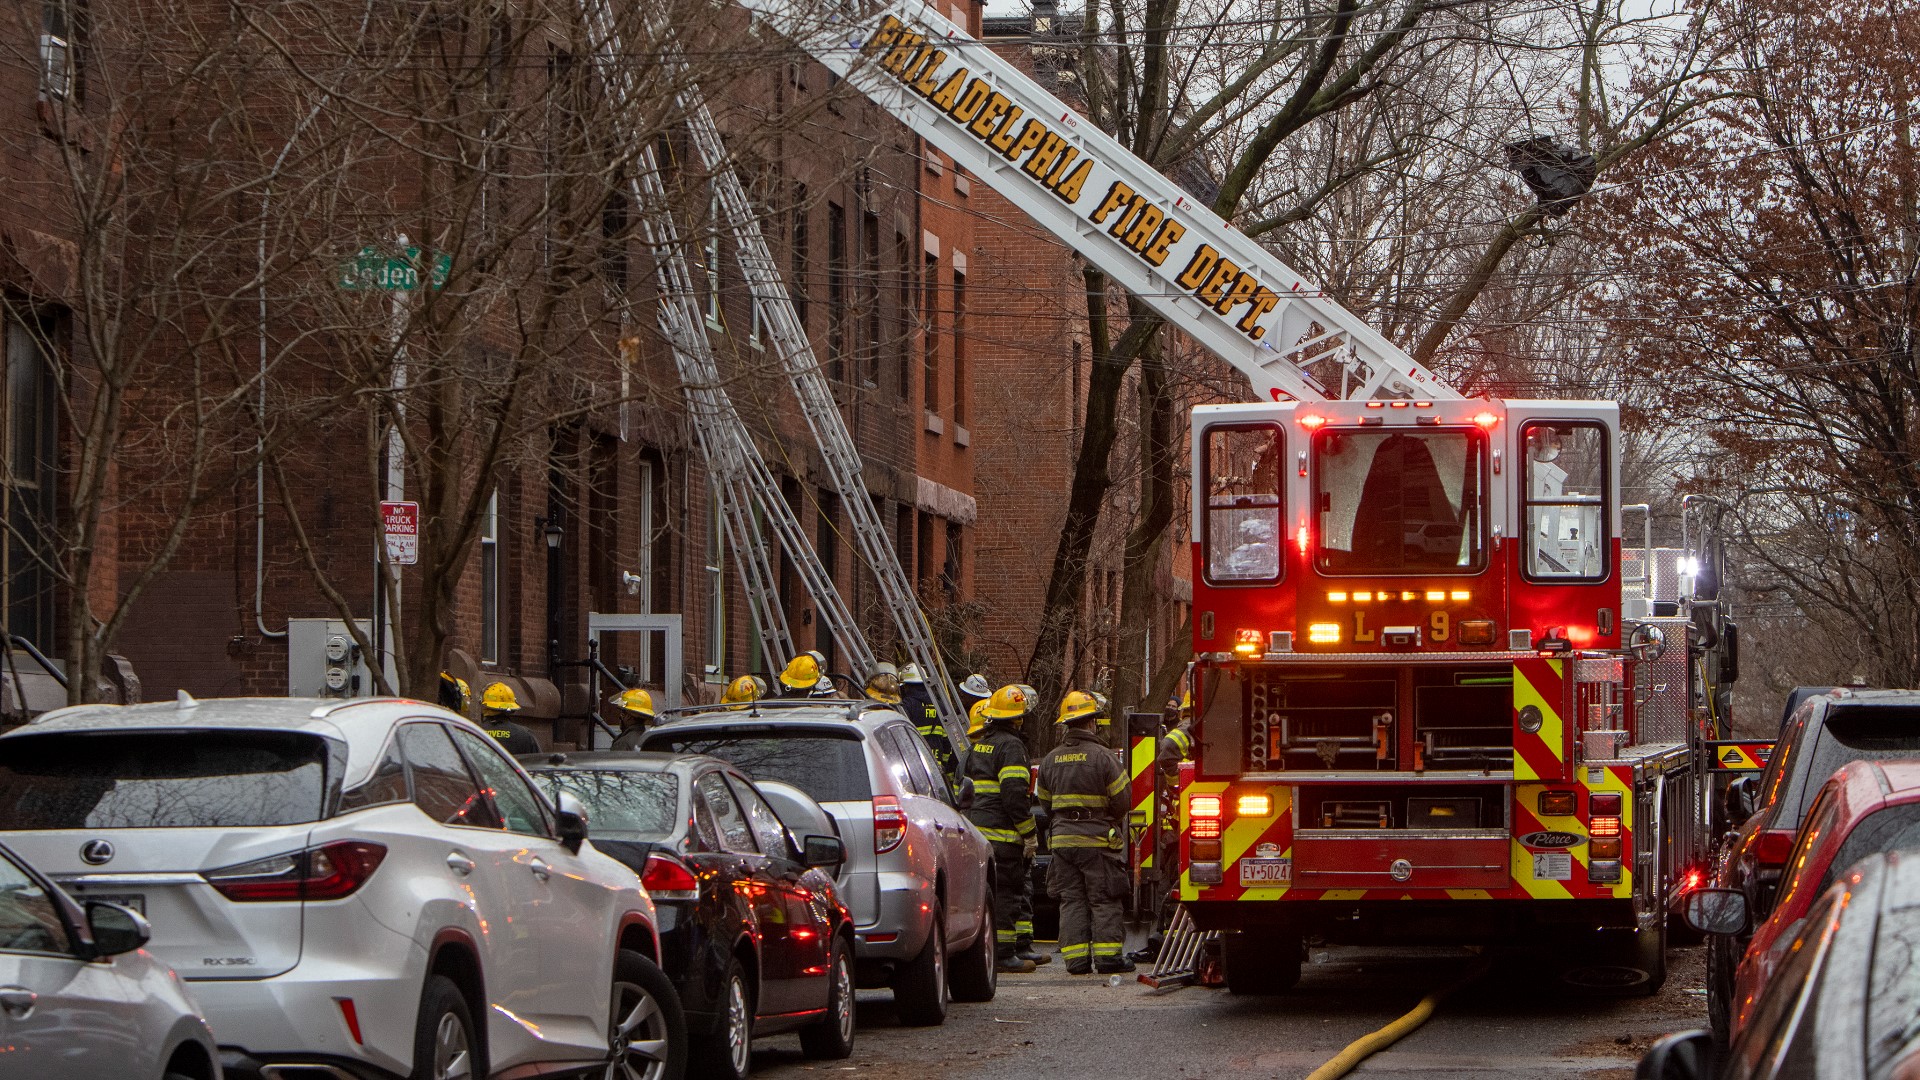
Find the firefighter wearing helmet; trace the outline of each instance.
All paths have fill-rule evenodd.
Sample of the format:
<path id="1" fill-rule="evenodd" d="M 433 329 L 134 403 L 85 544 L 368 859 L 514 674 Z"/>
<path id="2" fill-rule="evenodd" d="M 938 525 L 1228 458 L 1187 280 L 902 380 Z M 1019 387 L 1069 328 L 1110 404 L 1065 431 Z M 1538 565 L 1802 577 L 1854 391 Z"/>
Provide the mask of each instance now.
<path id="1" fill-rule="evenodd" d="M 622 720 L 622 728 L 610 747 L 615 750 L 637 750 L 642 736 L 650 725 L 658 722 L 650 693 L 646 689 L 634 688 L 621 691 L 612 698 L 610 703 L 615 707 Z"/>
<path id="2" fill-rule="evenodd" d="M 875 664 L 863 689 L 868 698 L 886 704 L 901 704 L 901 688 L 898 671 L 893 664 L 883 661 Z"/>
<path id="3" fill-rule="evenodd" d="M 484 689 L 482 703 L 485 713 L 482 723 L 488 734 L 500 742 L 508 753 L 514 756 L 537 753 L 541 750 L 531 730 L 513 720 L 511 715 L 521 709 L 513 689 L 504 682 L 494 682 Z"/>
<path id="4" fill-rule="evenodd" d="M 768 688 L 764 680 L 752 675 L 742 675 L 733 680 L 722 694 L 721 704 L 740 707 L 765 698 L 768 693 Z"/>
<path id="5" fill-rule="evenodd" d="M 958 692 L 962 708 L 971 711 L 977 703 L 985 701 L 991 697 L 992 689 L 984 675 L 977 672 L 970 675 L 958 685 Z"/>
<path id="6" fill-rule="evenodd" d="M 1171 783 L 1177 781 L 1179 765 L 1183 762 L 1192 760 L 1194 743 L 1191 732 L 1192 698 L 1189 691 L 1178 705 L 1178 721 L 1166 731 L 1157 746 L 1156 764 L 1164 779 Z"/>
<path id="7" fill-rule="evenodd" d="M 444 670 L 439 673 L 438 702 L 444 709 L 466 715 L 471 701 L 471 688 L 467 680 L 455 676 Z"/>
<path id="8" fill-rule="evenodd" d="M 1028 847 L 1036 830 L 1031 808 L 1031 777 L 1028 753 L 1019 731 L 1032 706 L 1032 698 L 1021 686 L 1007 685 L 996 691 L 980 710 L 987 724 L 972 742 L 966 761 L 966 775 L 973 783 L 974 801 L 966 815 L 991 843 L 995 868 L 995 922 L 996 962 L 999 972 L 1031 973 L 1037 962 L 1023 955 L 1017 927 L 1020 912 L 1026 907 Z M 1027 948 L 1031 949 L 1030 913 Z"/>
<path id="9" fill-rule="evenodd" d="M 923 742 L 938 763 L 950 787 L 958 790 L 958 760 L 924 678 L 916 665 L 909 663 L 899 670 L 901 710 L 910 723 L 914 724 Z"/>
<path id="10" fill-rule="evenodd" d="M 1090 693 L 1074 691 L 1063 700 L 1056 722 L 1066 729 L 1064 738 L 1039 765 L 1036 799 L 1048 811 L 1050 862 L 1047 888 L 1060 902 L 1059 948 L 1070 974 L 1115 973 L 1134 970 L 1134 964 L 1124 956 L 1123 902 L 1132 888 L 1122 853 L 1129 802 L 1129 777 L 1117 753 L 1104 745 L 1096 731 L 1100 706 Z"/>
<path id="11" fill-rule="evenodd" d="M 810 650 L 794 657 L 778 677 L 781 688 L 781 696 L 789 698 L 831 696 L 833 687 L 831 681 L 824 672 L 825 663 L 824 656 L 816 650 Z"/>

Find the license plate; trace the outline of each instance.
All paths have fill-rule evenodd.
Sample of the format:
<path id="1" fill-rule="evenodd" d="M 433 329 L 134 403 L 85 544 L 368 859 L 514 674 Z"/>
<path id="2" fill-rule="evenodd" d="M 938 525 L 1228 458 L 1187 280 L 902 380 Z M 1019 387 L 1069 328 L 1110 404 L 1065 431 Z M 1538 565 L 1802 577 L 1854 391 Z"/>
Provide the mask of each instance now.
<path id="1" fill-rule="evenodd" d="M 92 902 L 112 903 L 128 908 L 145 917 L 146 913 L 144 894 L 105 894 L 85 893 L 75 896 L 83 905 Z"/>
<path id="2" fill-rule="evenodd" d="M 1248 886 L 1285 883 L 1290 883 L 1292 876 L 1292 860 L 1288 858 L 1244 858 L 1239 863 L 1239 881 L 1241 886 Z"/>

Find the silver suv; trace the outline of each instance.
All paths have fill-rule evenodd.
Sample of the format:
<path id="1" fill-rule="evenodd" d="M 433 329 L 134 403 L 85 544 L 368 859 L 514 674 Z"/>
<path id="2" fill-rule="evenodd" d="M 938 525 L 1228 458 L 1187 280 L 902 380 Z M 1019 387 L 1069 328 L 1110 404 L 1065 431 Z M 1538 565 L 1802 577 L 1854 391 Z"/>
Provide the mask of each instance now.
<path id="1" fill-rule="evenodd" d="M 836 882 L 855 919 L 858 977 L 861 987 L 892 987 L 900 1020 L 913 1026 L 942 1024 L 949 1000 L 989 1001 L 996 991 L 990 846 L 963 814 L 963 799 L 951 790 L 914 727 L 893 707 L 870 701 L 801 699 L 680 711 L 645 735 L 640 750 L 709 754 L 731 762 L 757 780 L 788 782 L 814 797 L 835 820 L 848 855 Z"/>

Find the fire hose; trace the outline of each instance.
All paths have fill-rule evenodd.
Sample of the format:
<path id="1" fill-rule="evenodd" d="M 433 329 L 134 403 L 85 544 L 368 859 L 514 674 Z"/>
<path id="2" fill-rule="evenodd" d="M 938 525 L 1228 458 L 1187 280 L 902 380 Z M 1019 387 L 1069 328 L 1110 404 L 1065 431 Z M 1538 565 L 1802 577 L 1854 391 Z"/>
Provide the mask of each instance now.
<path id="1" fill-rule="evenodd" d="M 1356 1040 L 1307 1076 L 1306 1080 L 1335 1080 L 1346 1075 L 1367 1058 L 1391 1045 L 1418 1028 L 1430 1018 L 1443 999 L 1482 976 L 1490 965 L 1486 957 L 1477 958 L 1460 977 L 1424 997 L 1413 1009 L 1386 1025 Z"/>

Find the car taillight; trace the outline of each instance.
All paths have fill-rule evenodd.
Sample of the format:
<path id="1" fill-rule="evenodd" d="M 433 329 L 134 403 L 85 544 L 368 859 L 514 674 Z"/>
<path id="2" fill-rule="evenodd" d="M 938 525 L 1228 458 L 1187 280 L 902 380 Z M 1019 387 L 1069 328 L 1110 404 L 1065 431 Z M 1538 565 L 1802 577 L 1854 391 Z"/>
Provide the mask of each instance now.
<path id="1" fill-rule="evenodd" d="M 875 796 L 872 803 L 875 854 L 884 854 L 893 850 L 901 844 L 905 836 L 907 819 L 896 796 L 889 795 Z"/>
<path id="2" fill-rule="evenodd" d="M 1755 839 L 1754 850 L 1755 859 L 1761 866 L 1770 867 L 1784 866 L 1793 849 L 1795 836 L 1793 832 L 1781 830 L 1767 830 L 1759 832 Z"/>
<path id="3" fill-rule="evenodd" d="M 698 880 L 684 863 L 672 857 L 656 853 L 649 855 L 641 879 L 643 885 L 654 901 L 698 900 Z"/>
<path id="4" fill-rule="evenodd" d="M 387 850 L 383 844 L 359 841 L 339 841 L 317 847 L 261 859 L 204 873 L 203 877 L 226 898 L 237 902 L 318 901 L 345 898 L 361 887 L 381 865 Z"/>
<path id="5" fill-rule="evenodd" d="M 1195 795 L 1190 798 L 1188 806 L 1191 835 L 1195 838 L 1215 839 L 1222 836 L 1223 798 L 1215 795 Z"/>

